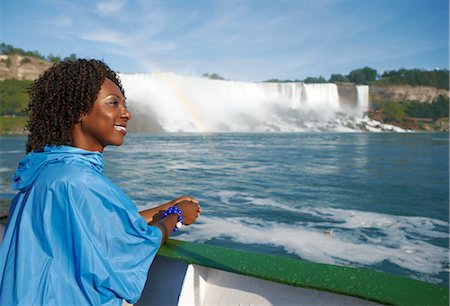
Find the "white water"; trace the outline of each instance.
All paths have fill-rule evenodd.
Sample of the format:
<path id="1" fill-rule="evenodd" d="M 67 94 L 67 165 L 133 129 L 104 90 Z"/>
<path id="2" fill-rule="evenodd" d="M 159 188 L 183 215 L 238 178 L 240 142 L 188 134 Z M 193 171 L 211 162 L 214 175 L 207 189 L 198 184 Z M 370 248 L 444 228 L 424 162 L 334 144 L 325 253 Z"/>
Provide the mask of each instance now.
<path id="1" fill-rule="evenodd" d="M 355 104 L 341 102 L 337 84 L 267 83 L 261 83 L 215 80 L 199 77 L 182 76 L 171 73 L 153 73 L 151 74 L 124 74 L 120 76 L 133 112 L 156 124 L 163 130 L 169 132 L 260 132 L 275 131 L 290 132 L 313 131 L 349 131 L 368 130 L 379 131 L 393 129 L 370 121 L 364 114 L 369 108 L 368 86 L 356 86 Z"/>
<path id="2" fill-rule="evenodd" d="M 359 112 L 362 113 L 368 110 L 369 108 L 369 87 L 367 86 L 356 86 L 357 101 L 361 102 L 359 103 L 358 103 L 357 107 Z"/>
<path id="3" fill-rule="evenodd" d="M 360 211 L 327 207 L 307 207 L 297 208 L 268 199 L 261 199 L 249 197 L 247 205 L 269 206 L 279 211 L 288 211 L 316 218 L 315 222 L 292 222 L 287 224 L 274 221 L 263 220 L 254 216 L 248 217 L 220 218 L 216 217 L 202 216 L 202 220 L 197 224 L 192 225 L 193 230 L 186 232 L 182 231 L 180 237 L 184 240 L 201 242 L 216 238 L 227 238 L 240 243 L 267 245 L 284 248 L 287 252 L 295 254 L 302 258 L 316 262 L 341 265 L 373 266 L 388 262 L 413 272 L 410 276 L 431 282 L 441 282 L 438 278 L 431 276 L 448 270 L 448 254 L 445 248 L 431 244 L 427 241 L 436 238 L 447 238 L 446 234 L 438 230 L 439 227 L 449 227 L 448 222 L 426 217 L 396 216 L 381 213 Z M 232 198 L 238 193 L 230 192 L 220 192 L 220 196 L 223 202 L 232 205 Z"/>

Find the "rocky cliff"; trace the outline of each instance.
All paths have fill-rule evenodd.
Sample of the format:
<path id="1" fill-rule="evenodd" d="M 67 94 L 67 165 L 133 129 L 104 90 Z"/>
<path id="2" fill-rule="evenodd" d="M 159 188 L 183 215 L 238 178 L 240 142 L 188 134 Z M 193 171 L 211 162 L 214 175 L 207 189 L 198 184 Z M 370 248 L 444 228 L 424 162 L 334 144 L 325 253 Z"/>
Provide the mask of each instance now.
<path id="1" fill-rule="evenodd" d="M 426 103 L 430 103 L 434 101 L 439 95 L 450 97 L 450 93 L 448 90 L 431 87 L 420 86 L 398 85 L 393 86 L 369 86 L 369 98 L 371 102 L 388 101 L 398 102 L 401 101 L 417 101 Z"/>
<path id="2" fill-rule="evenodd" d="M 8 55 L 0 54 L 0 80 L 12 79 L 25 80 L 34 80 L 38 78 L 42 73 L 52 65 L 52 63 L 38 58 L 32 57 L 26 57 L 18 55 Z"/>

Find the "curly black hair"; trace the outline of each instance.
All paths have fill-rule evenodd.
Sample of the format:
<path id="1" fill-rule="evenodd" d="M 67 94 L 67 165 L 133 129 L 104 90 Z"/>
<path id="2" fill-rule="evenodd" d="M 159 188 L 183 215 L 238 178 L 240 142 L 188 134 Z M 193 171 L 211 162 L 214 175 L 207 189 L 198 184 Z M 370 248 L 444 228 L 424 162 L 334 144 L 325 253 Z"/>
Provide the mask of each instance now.
<path id="1" fill-rule="evenodd" d="M 73 125 L 79 121 L 80 115 L 89 113 L 93 106 L 102 85 L 106 78 L 107 78 L 116 84 L 125 97 L 125 94 L 118 75 L 107 66 L 104 62 L 97 60 L 78 59 L 78 60 L 63 61 L 55 64 L 47 70 L 32 84 L 28 90 L 30 97 L 30 102 L 27 111 L 29 118 L 27 125 L 29 133 L 28 140 L 26 146 L 27 153 L 36 150 L 42 150 L 45 145 L 65 145 L 72 146 L 72 141 L 71 132 Z"/>

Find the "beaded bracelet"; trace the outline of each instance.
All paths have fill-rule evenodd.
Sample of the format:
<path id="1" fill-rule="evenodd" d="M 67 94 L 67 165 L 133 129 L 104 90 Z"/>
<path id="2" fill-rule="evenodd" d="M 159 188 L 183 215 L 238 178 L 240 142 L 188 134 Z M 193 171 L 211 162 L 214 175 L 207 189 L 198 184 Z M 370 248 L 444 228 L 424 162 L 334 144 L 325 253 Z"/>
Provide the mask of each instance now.
<path id="1" fill-rule="evenodd" d="M 174 229 L 174 232 L 178 231 L 184 224 L 184 220 L 182 216 L 182 210 L 175 206 L 171 206 L 173 207 L 169 207 L 163 214 L 161 218 L 162 219 L 166 217 L 171 214 L 176 214 L 178 222 L 177 221 L 176 225 Z"/>

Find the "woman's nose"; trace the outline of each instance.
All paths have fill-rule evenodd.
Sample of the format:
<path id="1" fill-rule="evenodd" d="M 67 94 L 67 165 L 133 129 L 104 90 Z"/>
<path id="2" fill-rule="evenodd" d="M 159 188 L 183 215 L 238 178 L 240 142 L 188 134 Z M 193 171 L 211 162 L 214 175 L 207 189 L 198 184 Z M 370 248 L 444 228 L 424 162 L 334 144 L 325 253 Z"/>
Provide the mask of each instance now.
<path id="1" fill-rule="evenodd" d="M 132 119 L 132 115 L 130 111 L 127 108 L 123 107 L 120 115 L 123 118 L 127 118 L 125 119 L 130 120 Z"/>

